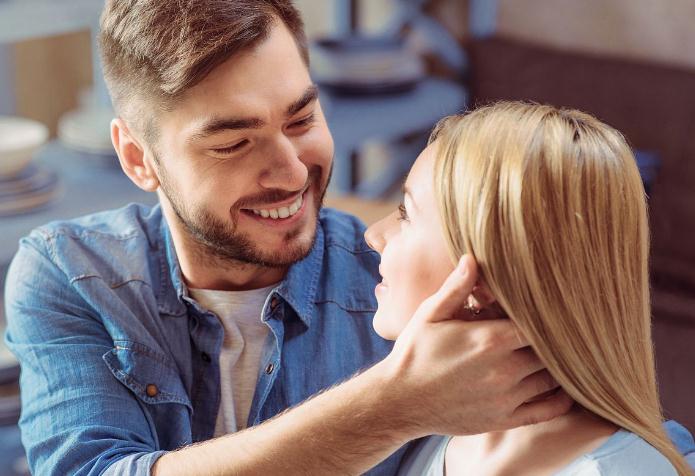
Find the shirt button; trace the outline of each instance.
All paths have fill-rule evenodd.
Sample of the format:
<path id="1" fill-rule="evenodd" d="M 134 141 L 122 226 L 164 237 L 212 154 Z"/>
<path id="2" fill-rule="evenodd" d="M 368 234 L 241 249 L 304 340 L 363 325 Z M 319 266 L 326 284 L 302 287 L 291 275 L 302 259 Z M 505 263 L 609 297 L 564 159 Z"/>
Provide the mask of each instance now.
<path id="1" fill-rule="evenodd" d="M 158 395 L 158 389 L 156 385 L 152 384 L 148 384 L 146 387 L 146 394 L 150 397 L 154 397 Z"/>
<path id="2" fill-rule="evenodd" d="M 272 296 L 270 304 L 271 310 L 275 310 L 280 303 L 280 301 L 276 296 Z"/>
<path id="3" fill-rule="evenodd" d="M 274 369 L 274 364 L 272 363 L 268 363 L 265 369 L 265 373 L 267 374 L 271 374 L 272 373 Z"/>
<path id="4" fill-rule="evenodd" d="M 201 359 L 206 363 L 210 363 L 211 362 L 211 358 L 207 353 L 203 352 L 201 355 Z"/>

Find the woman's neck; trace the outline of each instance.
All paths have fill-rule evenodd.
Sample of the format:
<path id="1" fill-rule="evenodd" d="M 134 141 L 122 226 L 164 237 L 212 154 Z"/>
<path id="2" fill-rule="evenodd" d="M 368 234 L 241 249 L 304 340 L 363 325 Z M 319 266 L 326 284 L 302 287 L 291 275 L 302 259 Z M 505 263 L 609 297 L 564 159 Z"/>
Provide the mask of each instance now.
<path id="1" fill-rule="evenodd" d="M 577 406 L 567 414 L 550 421 L 505 431 L 462 437 L 454 437 L 447 448 L 446 459 L 447 475 L 463 474 L 492 475 L 499 476 L 509 474 L 519 475 L 524 474 L 542 475 L 555 473 L 580 456 L 596 449 L 619 428 L 614 425 Z"/>

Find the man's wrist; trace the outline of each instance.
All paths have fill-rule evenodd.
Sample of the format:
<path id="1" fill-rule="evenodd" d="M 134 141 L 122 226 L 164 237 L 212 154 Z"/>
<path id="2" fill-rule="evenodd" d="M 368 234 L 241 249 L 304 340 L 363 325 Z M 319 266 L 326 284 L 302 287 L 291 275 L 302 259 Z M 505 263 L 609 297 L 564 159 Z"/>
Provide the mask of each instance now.
<path id="1" fill-rule="evenodd" d="M 424 436 L 428 433 L 422 424 L 422 416 L 423 412 L 416 395 L 412 395 L 412 390 L 404 385 L 405 381 L 402 366 L 387 357 L 356 378 L 363 379 L 364 391 L 370 401 L 365 411 L 373 413 L 374 420 L 383 431 L 392 433 L 394 439 L 404 443 Z"/>

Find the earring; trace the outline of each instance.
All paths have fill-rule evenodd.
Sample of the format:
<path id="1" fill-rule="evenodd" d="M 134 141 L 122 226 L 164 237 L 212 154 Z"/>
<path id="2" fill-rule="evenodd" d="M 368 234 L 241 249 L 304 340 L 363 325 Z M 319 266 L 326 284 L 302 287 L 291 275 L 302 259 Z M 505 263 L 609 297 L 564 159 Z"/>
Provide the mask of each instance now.
<path id="1" fill-rule="evenodd" d="M 473 304 L 471 304 L 471 298 L 470 295 L 465 306 L 464 307 L 465 310 L 469 312 L 474 316 L 478 316 L 482 311 L 483 310 L 477 307 Z M 473 301 L 475 302 L 474 298 Z"/>

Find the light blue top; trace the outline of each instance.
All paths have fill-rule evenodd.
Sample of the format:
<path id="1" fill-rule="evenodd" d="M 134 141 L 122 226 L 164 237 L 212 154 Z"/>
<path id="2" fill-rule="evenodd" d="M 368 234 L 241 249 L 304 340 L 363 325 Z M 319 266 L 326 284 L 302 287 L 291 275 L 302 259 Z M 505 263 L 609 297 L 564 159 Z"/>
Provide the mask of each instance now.
<path id="1" fill-rule="evenodd" d="M 623 430 L 619 430 L 609 438 L 597 449 L 581 456 L 559 471 L 555 476 L 678 476 L 676 471 L 667 458 L 641 438 L 633 433 Z M 433 436 L 421 441 L 417 446 L 413 446 L 404 459 L 399 471 L 398 476 L 444 476 L 444 458 L 446 449 L 451 437 Z"/>

